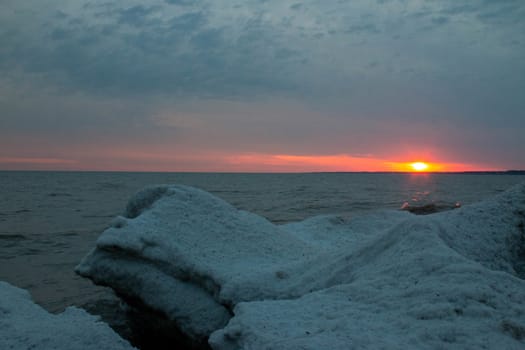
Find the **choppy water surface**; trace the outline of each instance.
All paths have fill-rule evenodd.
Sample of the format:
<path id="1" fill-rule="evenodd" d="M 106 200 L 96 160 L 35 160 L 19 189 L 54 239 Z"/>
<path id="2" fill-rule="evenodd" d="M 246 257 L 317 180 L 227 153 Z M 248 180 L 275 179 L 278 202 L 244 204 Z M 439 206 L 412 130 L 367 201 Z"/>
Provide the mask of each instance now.
<path id="1" fill-rule="evenodd" d="M 184 184 L 198 187 L 215 194 L 241 209 L 257 213 L 276 223 L 290 222 L 321 214 L 357 215 L 366 211 L 382 209 L 399 209 L 405 203 L 412 205 L 435 203 L 453 204 L 458 202 L 463 205 L 480 200 L 525 180 L 525 176 L 515 175 L 406 174 L 235 174 L 173 173 L 103 173 L 59 172 L 0 172 L 0 279 L 29 290 L 37 302 L 52 312 L 56 312 L 71 304 L 90 308 L 115 299 L 106 289 L 93 286 L 90 282 L 75 275 L 73 269 L 78 262 L 94 245 L 96 238 L 114 216 L 121 214 L 130 196 L 144 186 L 154 184 Z"/>

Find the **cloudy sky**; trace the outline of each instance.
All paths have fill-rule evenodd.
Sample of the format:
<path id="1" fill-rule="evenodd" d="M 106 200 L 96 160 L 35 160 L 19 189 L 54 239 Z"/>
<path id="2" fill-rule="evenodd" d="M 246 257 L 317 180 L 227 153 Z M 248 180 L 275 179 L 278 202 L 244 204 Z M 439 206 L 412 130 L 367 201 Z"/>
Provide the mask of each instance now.
<path id="1" fill-rule="evenodd" d="M 440 170 L 525 169 L 525 1 L 455 0 L 432 1 L 416 0 L 309 0 L 125 0 L 43 0 L 35 1 L 1 0 L 0 5 L 0 169 L 142 170 L 147 171 L 312 171 L 397 170 L 402 163 L 420 160 L 435 163 Z"/>

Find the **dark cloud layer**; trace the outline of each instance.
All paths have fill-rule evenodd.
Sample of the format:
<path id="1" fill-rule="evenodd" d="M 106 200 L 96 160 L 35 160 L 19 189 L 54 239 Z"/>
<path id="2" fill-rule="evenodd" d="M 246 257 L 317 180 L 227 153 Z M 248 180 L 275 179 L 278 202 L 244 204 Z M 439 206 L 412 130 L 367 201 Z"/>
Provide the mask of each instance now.
<path id="1" fill-rule="evenodd" d="M 484 76 L 488 73 L 478 68 L 498 67 L 500 76 L 514 76 L 507 68 L 523 69 L 523 44 L 519 34 L 525 29 L 520 19 L 525 15 L 524 6 L 518 1 L 492 2 L 446 2 L 387 1 L 372 5 L 367 2 L 308 2 L 303 4 L 272 1 L 224 2 L 190 1 L 102 2 L 78 2 L 78 9 L 60 1 L 49 1 L 55 6 L 19 10 L 15 2 L 10 5 L 13 16 L 3 28 L 2 67 L 7 70 L 17 67 L 27 72 L 47 73 L 53 84 L 69 84 L 69 88 L 94 92 L 155 93 L 162 92 L 219 97 L 254 92 L 270 94 L 311 92 L 316 95 L 323 94 L 327 80 L 338 86 L 330 93 L 382 74 L 378 79 L 424 79 L 442 85 L 456 85 L 450 80 L 472 71 L 472 75 Z"/>
<path id="2" fill-rule="evenodd" d="M 143 1 L 47 0 L 31 3 L 9 0 L 0 4 L 0 92 L 4 93 L 0 105 L 0 133 L 27 132 L 28 125 L 45 137 L 60 139 L 58 129 L 82 136 L 99 131 L 115 141 L 120 133 L 136 133 L 128 125 L 140 125 L 145 131 L 144 144 L 159 138 L 154 136 L 157 131 L 170 143 L 166 125 L 191 148 L 233 148 L 233 144 L 247 150 L 316 153 L 305 139 L 317 133 L 323 140 L 318 153 L 365 153 L 367 148 L 377 154 L 388 153 L 383 142 L 368 143 L 351 141 L 376 137 L 382 125 L 422 125 L 420 132 L 434 133 L 433 125 L 440 125 L 443 139 L 433 141 L 432 147 L 448 149 L 447 155 L 464 148 L 464 158 L 479 158 L 477 154 L 500 155 L 508 166 L 525 166 L 523 132 L 525 85 L 525 5 L 522 1 L 454 0 L 434 1 L 399 0 L 365 1 L 268 1 L 154 0 Z M 387 143 L 407 136 L 411 132 L 399 130 L 393 135 L 379 136 Z M 214 115 L 214 107 L 229 100 L 223 118 Z M 447 128 L 469 131 L 464 138 L 446 132 Z M 211 138 L 206 128 L 225 131 Z M 489 146 L 483 138 L 491 133 L 495 135 Z M 347 141 L 338 140 L 340 132 L 349 136 Z M 290 130 L 283 136 L 283 126 Z M 88 104 L 97 106 L 91 112 Z"/>

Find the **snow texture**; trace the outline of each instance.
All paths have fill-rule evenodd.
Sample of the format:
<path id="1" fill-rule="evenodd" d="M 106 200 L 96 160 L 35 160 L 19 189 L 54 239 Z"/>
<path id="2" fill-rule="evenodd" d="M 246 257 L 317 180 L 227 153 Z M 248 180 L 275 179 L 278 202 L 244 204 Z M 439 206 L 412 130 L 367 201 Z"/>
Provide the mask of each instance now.
<path id="1" fill-rule="evenodd" d="M 525 349 L 525 184 L 515 187 L 491 200 L 449 211 L 420 217 L 403 211 L 383 211 L 357 218 L 330 216 L 315 217 L 301 222 L 278 226 L 257 215 L 238 210 L 220 199 L 200 190 L 183 186 L 155 186 L 141 191 L 130 201 L 125 217 L 118 217 L 98 239 L 96 247 L 77 267 L 77 272 L 100 284 L 109 285 L 126 299 L 135 300 L 163 313 L 191 338 L 202 341 L 209 337 L 209 344 L 216 349 L 338 349 L 359 348 L 363 349 L 488 348 Z"/>
<path id="2" fill-rule="evenodd" d="M 0 282 L 0 349 L 40 349 L 44 350 L 49 349 L 88 350 L 113 349 L 117 350 L 134 349 L 131 345 L 121 338 L 107 325 L 100 321 L 98 317 L 89 314 L 83 310 L 73 307 L 67 308 L 63 313 L 56 315 L 49 313 L 32 301 L 28 292 L 13 286 L 5 282 Z"/>

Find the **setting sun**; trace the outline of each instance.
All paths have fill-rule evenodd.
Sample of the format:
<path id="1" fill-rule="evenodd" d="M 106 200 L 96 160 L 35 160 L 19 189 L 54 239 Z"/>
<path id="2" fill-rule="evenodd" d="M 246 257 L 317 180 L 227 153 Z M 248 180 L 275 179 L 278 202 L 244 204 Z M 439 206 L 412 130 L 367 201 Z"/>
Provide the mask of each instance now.
<path id="1" fill-rule="evenodd" d="M 413 168 L 412 169 L 419 172 L 427 170 L 429 166 L 426 163 L 422 162 L 414 162 L 409 165 Z"/>

